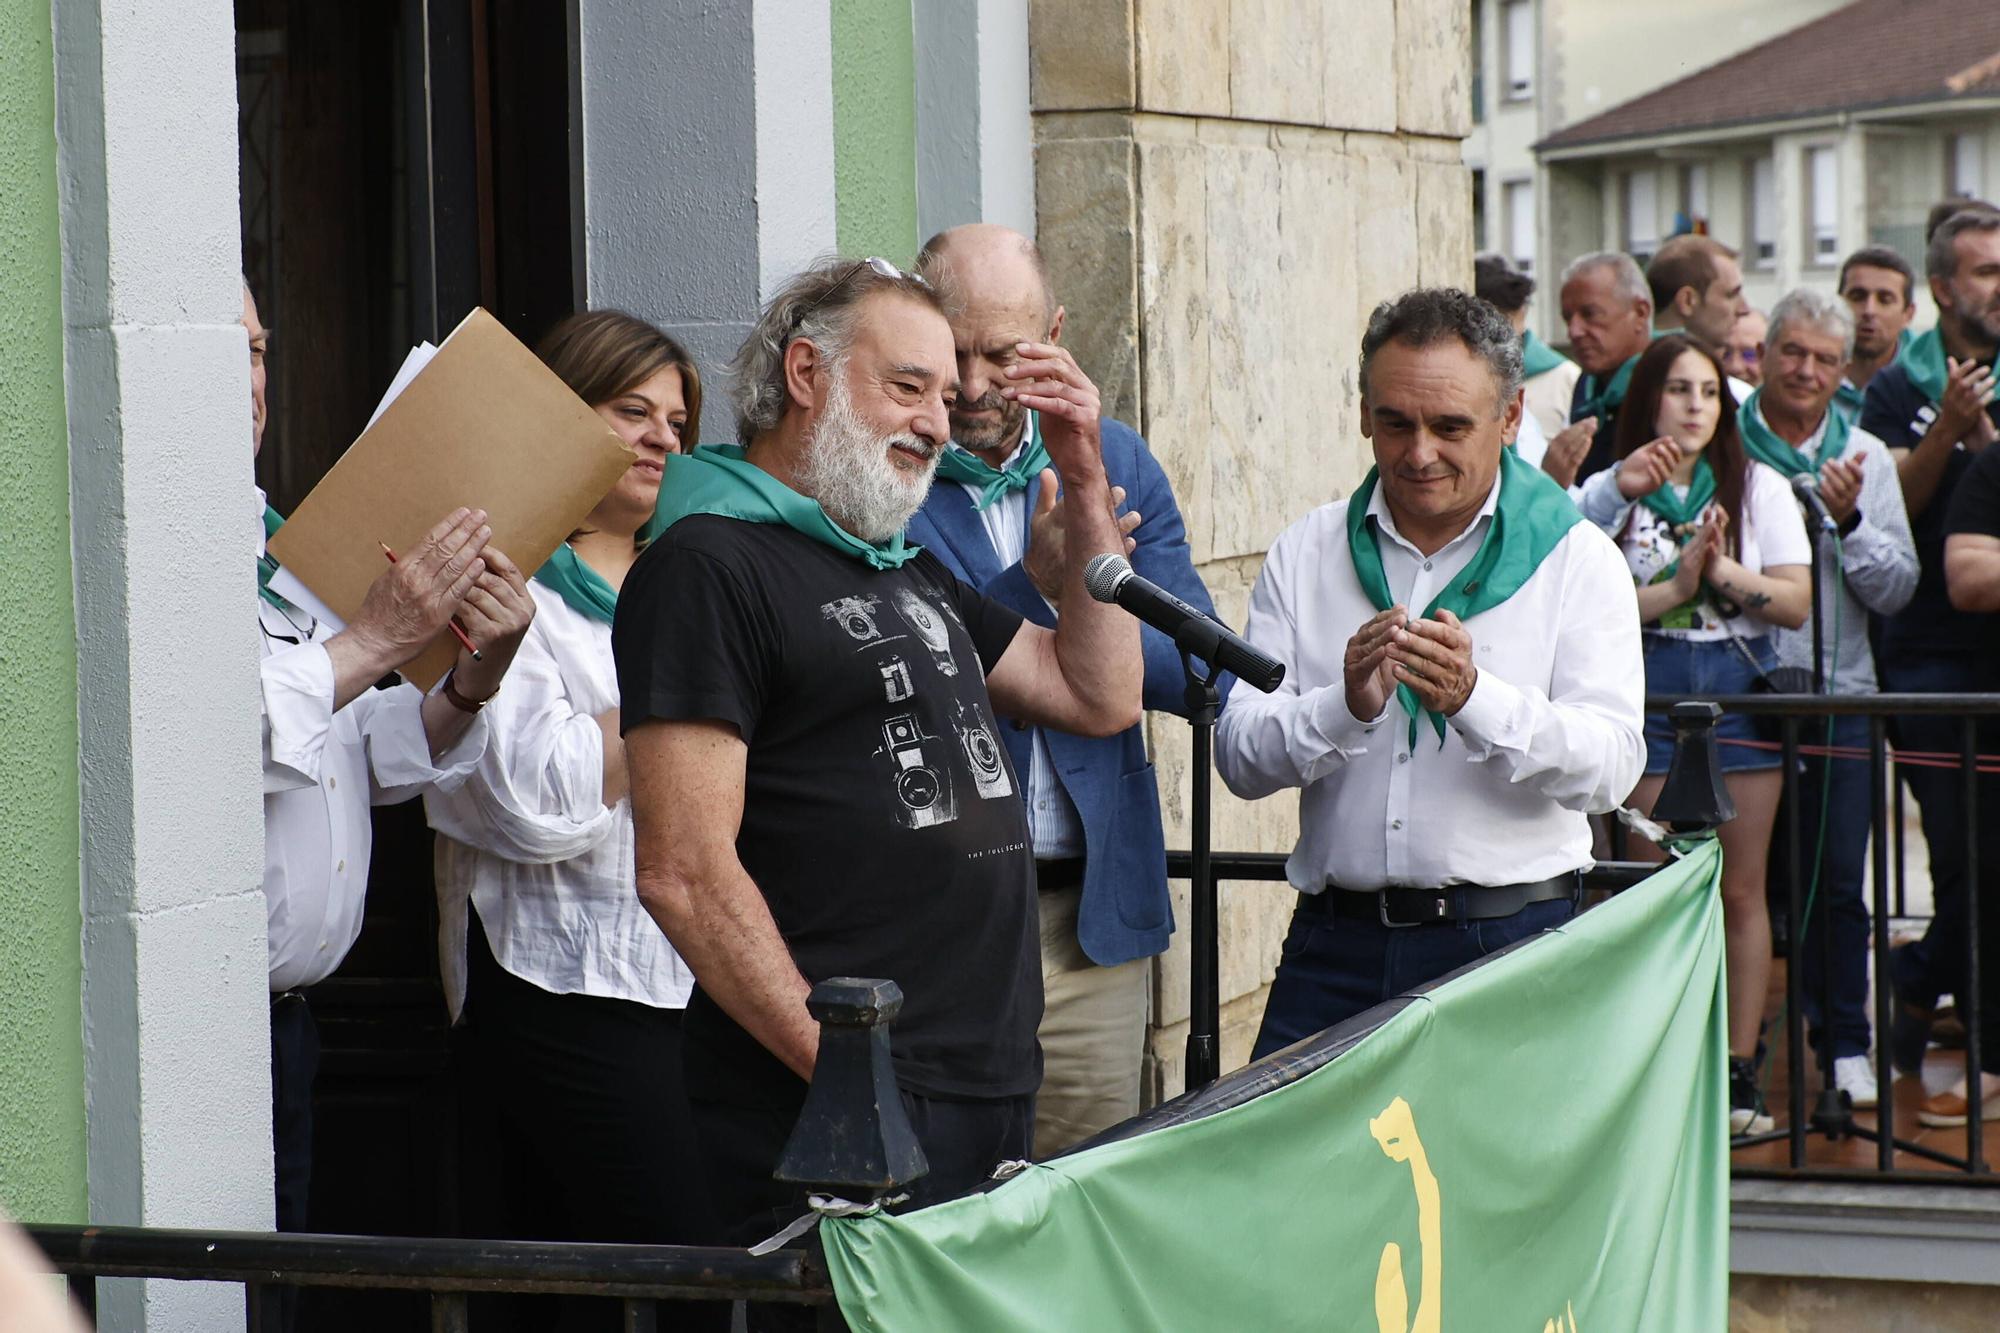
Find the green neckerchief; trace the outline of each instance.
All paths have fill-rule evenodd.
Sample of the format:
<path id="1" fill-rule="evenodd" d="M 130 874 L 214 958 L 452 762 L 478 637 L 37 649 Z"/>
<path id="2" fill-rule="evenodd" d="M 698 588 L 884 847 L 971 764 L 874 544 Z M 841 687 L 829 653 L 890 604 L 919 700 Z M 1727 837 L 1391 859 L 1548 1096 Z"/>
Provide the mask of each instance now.
<path id="1" fill-rule="evenodd" d="M 534 577 L 554 590 L 568 606 L 584 616 L 607 624 L 613 621 L 618 594 L 604 578 L 577 555 L 566 541 L 555 550 Z M 655 513 L 636 534 L 636 544 L 642 549 L 663 531 L 665 526 L 657 506 Z"/>
<path id="2" fill-rule="evenodd" d="M 1523 377 L 1531 379 L 1568 363 L 1569 359 L 1555 351 L 1537 337 L 1531 329 L 1522 334 L 1523 366 Z"/>
<path id="3" fill-rule="evenodd" d="M 1738 412 L 1738 425 L 1747 451 L 1752 458 L 1773 468 L 1788 478 L 1807 473 L 1817 477 L 1826 463 L 1841 456 L 1849 439 L 1852 419 L 1833 407 L 1829 408 L 1817 453 L 1809 463 L 1799 449 L 1775 434 L 1764 420 L 1760 407 L 1761 386 L 1750 395 Z"/>
<path id="4" fill-rule="evenodd" d="M 1679 495 L 1671 482 L 1663 483 L 1640 501 L 1643 505 L 1673 526 L 1679 535 L 1682 530 L 1698 522 L 1715 497 L 1718 486 L 1712 469 L 1705 456 L 1697 459 L 1685 496 Z"/>
<path id="5" fill-rule="evenodd" d="M 1934 327 L 1912 339 L 1902 352 L 1899 358 L 1912 382 L 1934 406 L 1942 400 L 1948 381 L 1947 354 L 1939 329 Z M 2000 357 L 1996 357 L 1996 368 L 2000 368 Z"/>
<path id="6" fill-rule="evenodd" d="M 1571 527 L 1583 519 L 1565 491 L 1536 466 L 1527 463 L 1512 451 L 1502 450 L 1499 474 L 1499 493 L 1492 521 L 1472 559 L 1421 614 L 1427 620 L 1447 609 L 1464 622 L 1508 600 L 1530 578 Z M 1363 591 L 1379 612 L 1393 605 L 1380 552 L 1378 525 L 1368 521 L 1368 507 L 1378 484 L 1378 471 L 1372 467 L 1349 501 L 1346 515 L 1350 554 Z M 1422 706 L 1410 686 L 1399 684 L 1395 694 L 1410 718 L 1409 742 L 1414 749 L 1419 716 L 1427 716 L 1442 748 L 1446 720 Z"/>
<path id="7" fill-rule="evenodd" d="M 281 566 L 267 551 L 258 559 L 257 570 L 259 594 L 262 599 L 281 609 L 292 606 L 288 601 L 269 589 L 269 582 Z M 266 542 L 275 535 L 286 519 L 267 503 L 263 517 Z"/>
<path id="8" fill-rule="evenodd" d="M 1603 425 L 1610 413 L 1614 412 L 1623 402 L 1639 357 L 1635 355 L 1624 362 L 1601 389 L 1596 376 L 1585 374 L 1580 381 L 1580 401 L 1569 417 L 1573 423 L 1589 417 L 1596 417 Z"/>
<path id="9" fill-rule="evenodd" d="M 662 533 L 681 519 L 696 514 L 713 514 L 749 522 L 781 524 L 876 569 L 897 569 L 920 553 L 921 547 L 906 544 L 903 532 L 882 545 L 866 542 L 834 524 L 817 501 L 798 493 L 746 459 L 744 448 L 733 445 L 702 445 L 689 454 L 668 456 L 655 521 Z"/>
<path id="10" fill-rule="evenodd" d="M 941 479 L 983 488 L 974 509 L 984 511 L 1007 496 L 1026 488 L 1032 479 L 1050 465 L 1049 455 L 1042 440 L 1037 413 L 1030 411 L 1027 416 L 1027 437 L 1014 462 L 1004 469 L 996 469 L 972 453 L 954 444 L 943 451 L 937 467 L 937 476 Z"/>
<path id="11" fill-rule="evenodd" d="M 618 594 L 603 576 L 581 559 L 566 541 L 557 547 L 534 577 L 557 593 L 567 605 L 585 617 L 608 624 L 614 620 Z"/>

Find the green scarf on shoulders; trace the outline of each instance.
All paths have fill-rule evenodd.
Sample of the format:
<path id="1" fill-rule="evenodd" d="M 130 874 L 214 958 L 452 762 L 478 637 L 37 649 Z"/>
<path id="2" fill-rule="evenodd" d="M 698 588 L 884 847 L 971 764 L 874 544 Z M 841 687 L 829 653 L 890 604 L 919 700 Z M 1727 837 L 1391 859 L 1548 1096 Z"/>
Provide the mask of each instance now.
<path id="1" fill-rule="evenodd" d="M 1567 364 L 1569 359 L 1548 346 L 1530 329 L 1522 334 L 1523 374 L 1525 379 L 1531 379 Z"/>
<path id="2" fill-rule="evenodd" d="M 1635 355 L 1625 361 L 1601 388 L 1596 376 L 1585 374 L 1579 382 L 1580 401 L 1569 417 L 1572 424 L 1594 416 L 1603 424 L 1610 413 L 1615 412 L 1624 400 L 1639 357 Z"/>
<path id="3" fill-rule="evenodd" d="M 1432 620 L 1440 610 L 1449 610 L 1463 622 L 1505 602 L 1526 583 L 1581 516 L 1565 490 L 1538 468 L 1522 460 L 1514 452 L 1503 450 L 1499 475 L 1499 494 L 1494 518 L 1472 559 L 1419 617 Z M 1349 501 L 1346 515 L 1350 555 L 1363 590 L 1378 612 L 1394 606 L 1381 557 L 1377 524 L 1369 521 L 1367 510 L 1379 480 L 1377 469 L 1372 467 Z M 1443 747 L 1445 719 L 1423 707 L 1409 685 L 1399 684 L 1395 695 L 1409 716 L 1409 742 L 1414 748 L 1419 717 L 1427 718 Z"/>
<path id="4" fill-rule="evenodd" d="M 689 454 L 668 456 L 655 522 L 661 533 L 689 515 L 710 514 L 756 523 L 782 524 L 874 569 L 897 569 L 919 554 L 922 548 L 907 544 L 903 532 L 881 544 L 864 541 L 834 524 L 817 501 L 803 495 L 747 460 L 745 449 L 736 445 L 702 445 Z"/>
<path id="5" fill-rule="evenodd" d="M 1752 458 L 1773 468 L 1788 478 L 1807 473 L 1817 477 L 1826 463 L 1841 456 L 1851 435 L 1852 419 L 1834 407 L 1829 407 L 1820 445 L 1815 456 L 1809 462 L 1799 449 L 1775 434 L 1765 421 L 1760 406 L 1761 390 L 1759 386 L 1744 403 L 1738 413 L 1738 426 L 1747 451 Z"/>
<path id="6" fill-rule="evenodd" d="M 1640 501 L 1643 506 L 1667 521 L 1681 536 L 1690 525 L 1698 524 L 1717 493 L 1716 478 L 1707 457 L 1698 458 L 1685 496 L 1678 493 L 1671 483 L 1664 483 Z"/>
<path id="7" fill-rule="evenodd" d="M 279 608 L 289 608 L 290 602 L 270 590 L 268 584 L 281 566 L 267 551 L 258 560 L 257 574 L 259 594 L 262 599 Z M 276 534 L 286 520 L 274 507 L 267 504 L 263 516 L 266 541 Z"/>
<path id="8" fill-rule="evenodd" d="M 948 446 L 938 460 L 937 475 L 940 479 L 983 488 L 975 509 L 982 512 L 1007 496 L 1025 489 L 1035 476 L 1050 465 L 1050 458 L 1041 436 L 1038 413 L 1030 411 L 1027 416 L 1027 438 L 1014 463 L 1004 469 L 996 469 L 974 454 L 955 444 Z"/>
<path id="9" fill-rule="evenodd" d="M 1899 358 L 1912 382 L 1934 406 L 1944 397 L 1949 375 L 1946 351 L 1939 328 L 1934 327 L 1913 338 L 1903 350 Z M 1996 370 L 2000 370 L 2000 357 L 1996 357 Z"/>

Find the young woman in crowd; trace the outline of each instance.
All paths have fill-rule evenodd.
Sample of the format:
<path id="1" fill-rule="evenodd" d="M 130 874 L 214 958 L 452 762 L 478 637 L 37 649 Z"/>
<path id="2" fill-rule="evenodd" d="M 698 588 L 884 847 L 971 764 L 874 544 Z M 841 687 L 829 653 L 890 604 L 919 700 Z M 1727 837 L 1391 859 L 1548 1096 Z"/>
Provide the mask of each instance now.
<path id="1" fill-rule="evenodd" d="M 634 464 L 530 583 L 538 613 L 504 687 L 489 705 L 490 747 L 475 776 L 454 794 L 426 797 L 436 841 L 442 968 L 454 1021 L 463 1020 L 472 1094 L 498 1115 L 503 1226 L 523 1238 L 611 1242 L 709 1243 L 714 1237 L 681 1074 L 680 1024 L 693 976 L 640 903 L 635 889 L 633 829 L 612 647 L 612 621 L 620 587 L 648 541 L 667 455 L 694 447 L 702 402 L 698 371 L 685 349 L 660 329 L 620 311 L 596 311 L 566 318 L 545 337 L 537 353 L 637 454 Z M 564 1310 L 562 1328 L 616 1326 L 617 1304 L 603 1300 Z M 708 1326 L 701 1313 L 676 1327 Z"/>
<path id="2" fill-rule="evenodd" d="M 1649 694 L 1729 695 L 1750 692 L 1776 664 L 1771 627 L 1799 628 L 1810 614 L 1809 544 L 1797 502 L 1777 471 L 1747 458 L 1723 368 L 1711 352 L 1683 336 L 1658 338 L 1636 365 L 1612 448 L 1619 465 L 1591 477 L 1577 493 L 1582 510 L 1620 542 L 1637 586 Z M 1750 718 L 1726 714 L 1717 729 L 1721 766 L 1737 815 L 1721 828 L 1733 1133 L 1761 1132 L 1770 1127 L 1757 1086 L 1755 1062 L 1770 970 L 1771 940 L 1765 889 L 1767 851 L 1782 784 L 1777 753 L 1739 743 L 1760 739 Z M 1672 730 L 1664 716 L 1647 717 L 1647 765 L 1632 804 L 1648 814 L 1659 794 L 1672 752 Z M 1640 839 L 1635 854 L 1659 858 L 1659 851 Z"/>

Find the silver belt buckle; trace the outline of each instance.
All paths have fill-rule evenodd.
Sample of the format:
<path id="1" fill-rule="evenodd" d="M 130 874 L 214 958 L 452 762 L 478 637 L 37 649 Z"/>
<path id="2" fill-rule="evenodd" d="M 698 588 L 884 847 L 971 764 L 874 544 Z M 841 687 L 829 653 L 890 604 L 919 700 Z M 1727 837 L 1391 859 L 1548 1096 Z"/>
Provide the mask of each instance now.
<path id="1" fill-rule="evenodd" d="M 1387 929 L 1402 929 L 1419 927 L 1428 923 L 1423 921 L 1397 922 L 1390 919 L 1387 912 L 1387 896 L 1390 890 L 1376 890 L 1378 918 L 1382 926 Z M 1444 909 L 1441 901 L 1439 919 L 1444 919 Z"/>

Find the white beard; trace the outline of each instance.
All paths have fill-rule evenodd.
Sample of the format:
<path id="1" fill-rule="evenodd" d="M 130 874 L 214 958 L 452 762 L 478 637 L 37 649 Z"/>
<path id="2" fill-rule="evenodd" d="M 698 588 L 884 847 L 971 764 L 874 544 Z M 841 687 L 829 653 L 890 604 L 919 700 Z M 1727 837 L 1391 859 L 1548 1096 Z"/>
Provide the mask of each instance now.
<path id="1" fill-rule="evenodd" d="M 935 468 L 938 450 L 913 436 L 876 432 L 856 413 L 846 382 L 845 365 L 835 365 L 826 407 L 816 424 L 797 477 L 804 488 L 839 526 L 870 544 L 886 542 L 902 531 L 926 498 Z M 918 476 L 904 472 L 890 457 L 887 450 L 899 443 L 930 456 L 930 466 Z"/>

